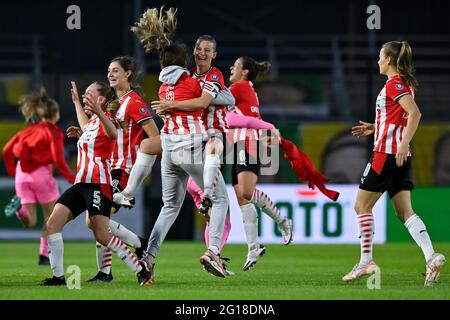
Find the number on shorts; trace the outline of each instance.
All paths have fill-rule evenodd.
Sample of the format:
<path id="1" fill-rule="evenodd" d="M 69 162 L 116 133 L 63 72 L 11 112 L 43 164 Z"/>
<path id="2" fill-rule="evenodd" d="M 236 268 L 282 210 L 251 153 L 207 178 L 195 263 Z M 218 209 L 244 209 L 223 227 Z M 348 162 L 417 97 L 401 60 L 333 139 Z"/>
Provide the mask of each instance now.
<path id="1" fill-rule="evenodd" d="M 98 205 L 99 204 L 101 203 L 101 199 L 100 194 L 101 196 L 101 191 L 97 190 L 95 190 L 93 194 L 93 203 Z"/>

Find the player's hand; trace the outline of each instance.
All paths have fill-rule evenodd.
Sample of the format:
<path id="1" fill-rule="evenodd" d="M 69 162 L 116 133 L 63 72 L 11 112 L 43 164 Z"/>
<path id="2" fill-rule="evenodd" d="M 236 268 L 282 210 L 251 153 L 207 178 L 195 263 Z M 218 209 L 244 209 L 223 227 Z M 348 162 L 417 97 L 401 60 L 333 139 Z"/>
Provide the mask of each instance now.
<path id="1" fill-rule="evenodd" d="M 76 83 L 75 81 L 71 81 L 71 94 L 72 100 L 74 104 L 81 104 Z"/>
<path id="2" fill-rule="evenodd" d="M 85 106 L 85 110 L 92 113 L 97 115 L 97 116 L 104 112 L 103 111 L 103 110 L 100 103 L 98 99 L 96 100 L 92 93 L 91 92 L 87 92 L 87 93 L 83 95 L 83 102 Z"/>
<path id="3" fill-rule="evenodd" d="M 159 100 L 157 101 L 152 101 L 151 104 L 152 109 L 159 115 L 163 114 L 167 111 L 175 107 L 172 101 L 165 101 Z"/>
<path id="4" fill-rule="evenodd" d="M 374 124 L 361 121 L 359 121 L 359 125 L 352 127 L 352 135 L 355 136 L 359 137 L 368 136 L 374 133 L 375 128 Z"/>
<path id="5" fill-rule="evenodd" d="M 69 126 L 66 131 L 68 139 L 69 138 L 76 138 L 76 139 L 80 138 L 83 132 L 82 132 L 81 128 L 74 126 Z"/>
<path id="6" fill-rule="evenodd" d="M 397 166 L 400 167 L 404 165 L 406 163 L 408 154 L 409 152 L 409 146 L 407 143 L 403 142 L 402 141 L 398 147 L 397 152 L 395 157 Z"/>

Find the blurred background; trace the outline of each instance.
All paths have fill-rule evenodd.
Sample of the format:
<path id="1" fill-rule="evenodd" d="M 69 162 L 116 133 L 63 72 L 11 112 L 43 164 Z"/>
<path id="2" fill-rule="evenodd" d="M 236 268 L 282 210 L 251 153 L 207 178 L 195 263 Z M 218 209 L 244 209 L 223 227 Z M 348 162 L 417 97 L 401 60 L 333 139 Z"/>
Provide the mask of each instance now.
<path id="1" fill-rule="evenodd" d="M 1 148 L 25 123 L 17 107 L 18 97 L 43 85 L 61 105 L 60 127 L 64 129 L 77 122 L 70 96 L 70 80 L 76 80 L 80 91 L 95 80 L 105 81 L 110 59 L 119 55 L 132 55 L 137 59 L 140 69 L 139 81 L 149 102 L 157 97 L 159 64 L 157 55 L 146 55 L 129 28 L 147 7 L 178 7 L 178 23 L 176 39 L 185 42 L 192 50 L 197 36 L 209 33 L 216 38 L 218 55 L 214 63 L 228 80 L 229 68 L 239 56 L 248 55 L 258 60 L 269 60 L 272 64 L 271 72 L 255 81 L 262 118 L 277 125 L 283 136 L 293 141 L 312 158 L 317 168 L 323 172 L 338 189 L 341 184 L 357 185 L 373 144 L 372 139 L 359 139 L 351 137 L 350 128 L 360 120 L 373 122 L 376 97 L 387 79 L 378 73 L 377 59 L 381 44 L 393 40 L 406 40 L 411 44 L 419 87 L 415 98 L 422 112 L 421 124 L 413 141 L 413 180 L 417 187 L 417 196 L 412 200 L 417 207 L 436 210 L 435 220 L 450 224 L 448 205 L 443 208 L 437 204 L 450 195 L 450 33 L 448 20 L 449 2 L 434 0 L 419 2 L 347 0 L 283 1 L 266 2 L 256 1 L 155 1 L 135 0 L 57 1 L 44 0 L 40 1 L 3 1 L 0 25 L 0 142 Z M 138 227 L 141 233 L 148 234 L 161 206 L 161 181 L 158 161 L 143 191 Z M 187 196 L 180 217 L 169 235 L 170 239 L 201 239 L 202 221 L 192 213 L 193 201 Z M 292 185 L 296 189 L 298 181 L 287 162 L 281 159 L 278 175 L 261 177 L 260 183 Z M 3 164 L 0 160 L 1 187 L 0 204 L 5 205 L 14 193 L 12 178 L 8 178 Z M 65 12 L 70 5 L 78 5 L 81 11 L 81 30 L 69 30 L 65 23 L 71 14 Z M 381 29 L 369 30 L 366 23 L 371 14 L 366 12 L 369 4 L 380 7 Z M 76 170 L 76 141 L 68 140 L 66 144 L 66 157 Z M 0 228 L 10 230 L 21 227 L 17 221 L 8 220 L 1 214 Z M 395 235 L 395 227 L 386 232 Z M 231 180 L 229 174 L 224 174 L 227 181 Z"/>

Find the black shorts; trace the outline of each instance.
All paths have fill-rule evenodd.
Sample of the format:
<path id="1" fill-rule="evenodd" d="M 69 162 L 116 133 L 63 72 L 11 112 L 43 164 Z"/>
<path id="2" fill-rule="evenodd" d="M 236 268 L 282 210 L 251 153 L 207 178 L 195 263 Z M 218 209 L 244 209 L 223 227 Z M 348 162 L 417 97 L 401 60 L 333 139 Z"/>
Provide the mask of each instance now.
<path id="1" fill-rule="evenodd" d="M 261 164 L 258 156 L 259 152 L 259 142 L 256 142 L 257 150 L 256 149 L 257 156 L 255 157 L 249 154 L 246 149 L 244 141 L 240 141 L 234 144 L 234 161 L 232 165 L 232 186 L 238 184 L 238 177 L 239 173 L 246 171 L 250 171 L 254 173 L 258 176 L 260 175 L 260 168 Z"/>
<path id="2" fill-rule="evenodd" d="M 392 198 L 401 191 L 406 190 L 412 191 L 415 188 L 411 180 L 411 157 L 408 157 L 406 163 L 404 163 L 402 167 L 398 167 L 396 163 L 395 155 L 376 152 L 374 152 L 371 157 L 368 163 L 361 179 L 360 189 L 368 191 L 383 193 L 388 190 L 389 197 Z"/>
<path id="3" fill-rule="evenodd" d="M 110 218 L 111 206 L 111 199 L 112 189 L 110 185 L 103 184 L 77 183 L 65 191 L 56 202 L 61 204 L 69 208 L 75 218 L 87 209 L 89 216 L 100 215 Z"/>

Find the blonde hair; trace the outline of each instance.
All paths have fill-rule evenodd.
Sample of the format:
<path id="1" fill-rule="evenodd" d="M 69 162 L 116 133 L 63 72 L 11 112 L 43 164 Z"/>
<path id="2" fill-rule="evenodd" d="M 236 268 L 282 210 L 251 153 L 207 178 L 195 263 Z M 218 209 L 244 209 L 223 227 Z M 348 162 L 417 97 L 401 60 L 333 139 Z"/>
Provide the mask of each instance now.
<path id="1" fill-rule="evenodd" d="M 21 97 L 18 102 L 20 111 L 23 115 L 27 123 L 28 122 L 36 122 L 42 119 L 48 120 L 52 119 L 59 110 L 59 106 L 57 102 L 49 97 L 45 88 L 43 87 L 37 92 L 27 94 Z"/>
<path id="2" fill-rule="evenodd" d="M 135 33 L 139 39 L 147 53 L 158 52 L 171 45 L 175 33 L 177 21 L 176 14 L 177 9 L 171 8 L 165 11 L 164 11 L 162 6 L 160 9 L 154 8 L 146 10 L 142 15 L 139 21 L 134 24 L 131 28 L 131 31 Z"/>
<path id="3" fill-rule="evenodd" d="M 412 55 L 412 51 L 411 47 L 408 42 L 404 41 L 392 41 L 385 43 L 382 47 L 386 57 L 392 57 L 394 67 L 396 68 L 400 76 L 415 92 L 418 86 L 418 82 L 415 78 L 414 74 L 415 70 L 413 66 Z"/>

